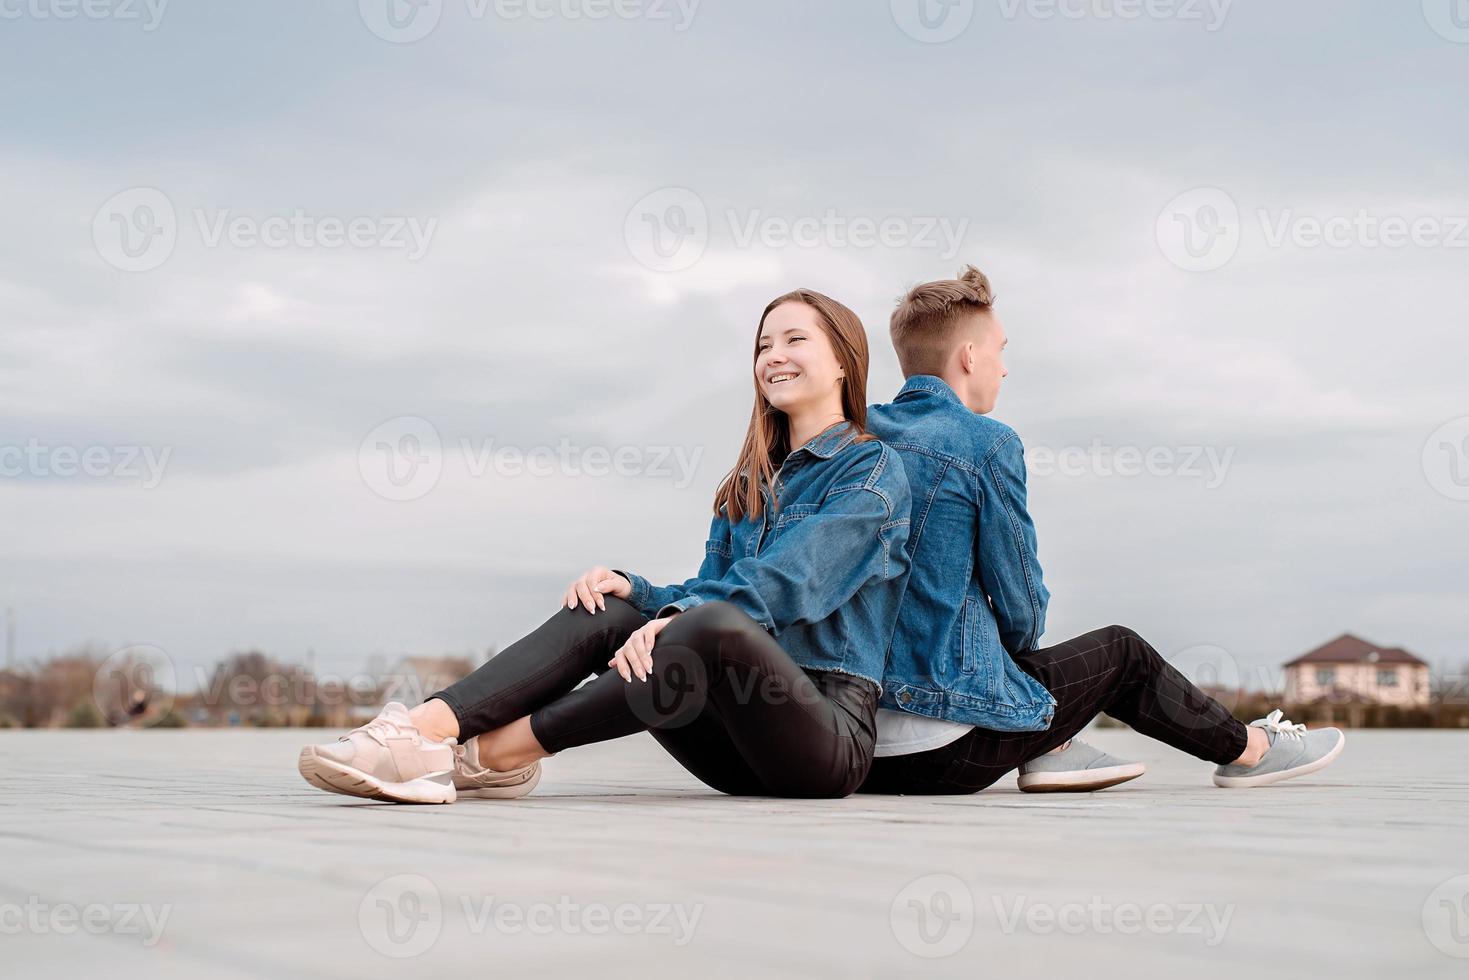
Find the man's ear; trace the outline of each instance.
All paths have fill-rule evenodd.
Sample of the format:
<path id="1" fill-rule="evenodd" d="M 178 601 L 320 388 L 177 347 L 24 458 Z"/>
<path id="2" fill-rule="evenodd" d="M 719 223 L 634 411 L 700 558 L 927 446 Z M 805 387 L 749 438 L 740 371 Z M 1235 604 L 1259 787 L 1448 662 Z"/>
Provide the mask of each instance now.
<path id="1" fill-rule="evenodd" d="M 976 360 L 974 347 L 976 347 L 972 341 L 963 344 L 960 349 L 960 356 L 959 361 L 961 369 L 967 374 L 973 373 Z"/>

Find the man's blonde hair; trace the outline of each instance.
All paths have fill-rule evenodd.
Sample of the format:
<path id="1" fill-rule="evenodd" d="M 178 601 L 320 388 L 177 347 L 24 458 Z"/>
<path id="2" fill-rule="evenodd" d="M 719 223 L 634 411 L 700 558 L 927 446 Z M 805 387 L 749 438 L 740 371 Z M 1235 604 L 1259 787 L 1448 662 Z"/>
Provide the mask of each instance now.
<path id="1" fill-rule="evenodd" d="M 890 334 L 905 378 L 921 374 L 940 375 L 954 347 L 960 328 L 976 315 L 988 314 L 993 304 L 993 292 L 988 277 L 970 264 L 962 271 L 957 279 L 928 282 L 914 287 L 900 300 L 890 319 Z"/>

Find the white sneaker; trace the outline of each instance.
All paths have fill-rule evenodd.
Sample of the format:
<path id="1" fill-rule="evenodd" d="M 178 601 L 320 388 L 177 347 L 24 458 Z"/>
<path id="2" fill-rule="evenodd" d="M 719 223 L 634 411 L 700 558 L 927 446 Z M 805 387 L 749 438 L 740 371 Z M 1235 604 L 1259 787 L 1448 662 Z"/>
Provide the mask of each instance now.
<path id="1" fill-rule="evenodd" d="M 456 800 L 454 751 L 451 743 L 426 741 L 411 721 L 405 705 L 390 701 L 375 719 L 330 743 L 303 748 L 297 768 L 309 784 L 326 791 L 357 797 L 407 803 L 452 803 Z"/>
<path id="2" fill-rule="evenodd" d="M 528 795 L 538 783 L 541 771 L 539 761 L 518 769 L 502 772 L 481 767 L 477 753 L 477 740 L 472 737 L 466 745 L 460 745 L 450 740 L 454 757 L 453 782 L 459 797 L 487 799 L 512 799 Z"/>

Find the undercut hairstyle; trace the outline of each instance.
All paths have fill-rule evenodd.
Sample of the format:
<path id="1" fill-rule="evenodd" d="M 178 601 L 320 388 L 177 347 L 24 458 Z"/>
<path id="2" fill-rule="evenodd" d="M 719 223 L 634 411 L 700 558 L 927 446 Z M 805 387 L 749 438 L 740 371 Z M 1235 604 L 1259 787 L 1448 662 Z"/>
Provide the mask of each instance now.
<path id="1" fill-rule="evenodd" d="M 995 298 L 989 280 L 980 270 L 969 264 L 956 279 L 932 281 L 915 286 L 899 302 L 891 316 L 890 335 L 905 377 L 923 374 L 940 375 L 958 342 L 961 328 L 971 322 L 973 316 L 989 314 Z"/>

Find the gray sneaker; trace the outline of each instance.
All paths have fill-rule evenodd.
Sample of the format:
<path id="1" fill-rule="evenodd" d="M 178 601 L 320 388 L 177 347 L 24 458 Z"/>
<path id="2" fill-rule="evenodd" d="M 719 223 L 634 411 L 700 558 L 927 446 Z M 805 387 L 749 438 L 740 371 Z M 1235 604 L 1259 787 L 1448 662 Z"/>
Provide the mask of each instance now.
<path id="1" fill-rule="evenodd" d="M 1128 781 L 1144 774 L 1146 767 L 1144 763 L 1124 761 L 1111 756 L 1083 742 L 1072 739 L 1061 746 L 1022 765 L 1018 781 L 1019 789 L 1025 792 L 1090 792 Z"/>
<path id="2" fill-rule="evenodd" d="M 538 761 L 519 769 L 503 772 L 485 768 L 479 763 L 476 740 L 471 738 L 468 744 L 459 744 L 453 739 L 449 740 L 454 756 L 453 781 L 458 798 L 511 799 L 526 796 L 536 787 L 542 772 Z"/>
<path id="3" fill-rule="evenodd" d="M 1276 709 L 1264 718 L 1252 722 L 1250 726 L 1264 729 L 1270 741 L 1270 747 L 1257 765 L 1250 767 L 1232 764 L 1218 766 L 1213 775 L 1213 783 L 1225 788 L 1239 788 L 1263 786 L 1315 772 L 1329 765 L 1341 752 L 1345 743 L 1344 733 L 1334 727 L 1308 731 L 1305 725 L 1282 720 L 1282 710 Z"/>

